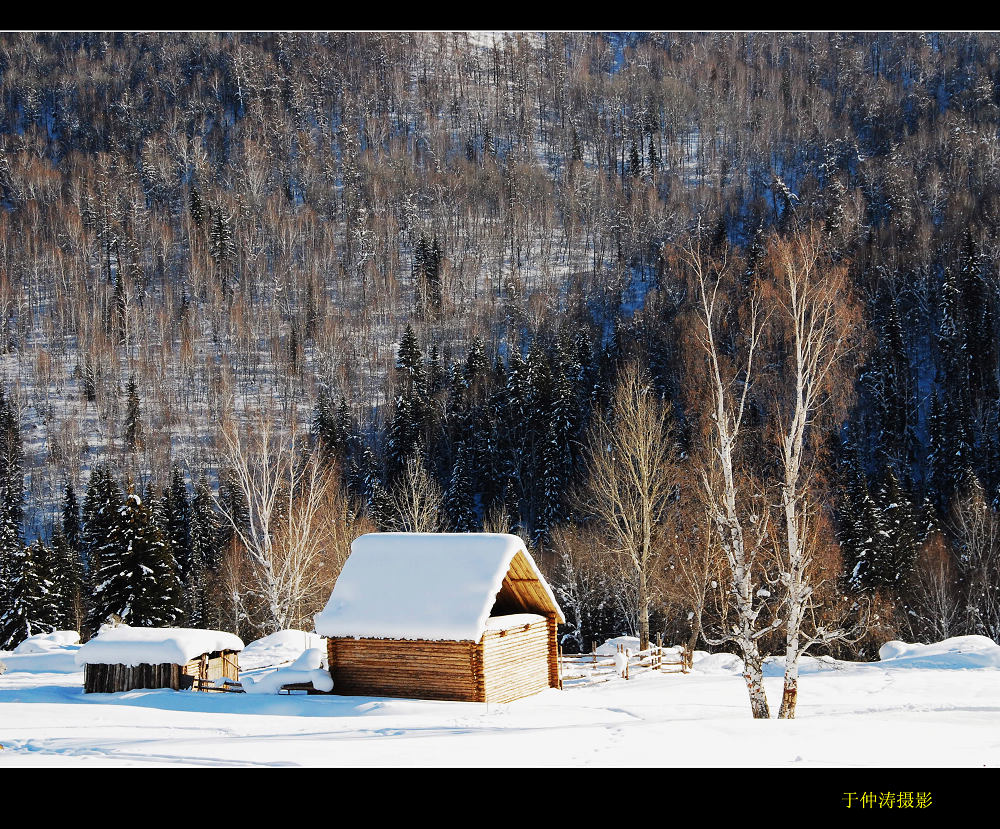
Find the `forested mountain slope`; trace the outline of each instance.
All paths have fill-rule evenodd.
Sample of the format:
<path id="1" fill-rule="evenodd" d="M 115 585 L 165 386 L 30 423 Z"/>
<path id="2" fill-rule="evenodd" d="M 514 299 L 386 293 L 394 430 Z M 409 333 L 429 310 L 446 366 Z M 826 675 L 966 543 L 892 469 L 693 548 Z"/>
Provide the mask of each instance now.
<path id="1" fill-rule="evenodd" d="M 836 595 L 876 595 L 883 623 L 913 636 L 1000 632 L 993 539 L 1000 458 L 997 248 L 1000 98 L 996 36 L 988 34 L 189 33 L 0 35 L 0 352 L 7 464 L 0 528 L 11 608 L 32 559 L 60 558 L 79 571 L 51 601 L 65 608 L 58 624 L 99 623 L 119 598 L 87 607 L 101 563 L 97 515 L 152 526 L 148 554 L 180 579 L 160 600 L 190 622 L 266 627 L 258 608 L 286 627 L 313 613 L 357 528 L 512 529 L 531 541 L 571 605 L 577 643 L 639 625 L 635 568 L 619 560 L 588 503 L 595 429 L 612 405 L 624 365 L 640 365 L 665 410 L 676 452 L 670 526 L 661 525 L 648 588 L 655 624 L 672 636 L 690 633 L 689 614 L 724 619 L 726 604 L 680 577 L 690 548 L 713 543 L 697 507 L 709 394 L 701 379 L 690 249 L 727 272 L 723 293 L 734 300 L 721 351 L 736 364 L 744 344 L 737 300 L 747 286 L 776 280 L 778 240 L 820 234 L 823 269 L 844 268 L 859 324 L 836 384 L 851 397 L 808 435 L 823 562 Z M 750 443 L 737 462 L 775 503 L 774 407 L 787 374 L 787 336 L 775 328 L 760 353 L 769 358 L 749 407 Z M 236 598 L 280 534 L 287 553 L 304 545 L 290 527 L 322 516 L 326 565 L 308 565 L 311 587 L 279 602 L 277 586 Z M 265 431 L 274 451 L 312 451 L 328 481 L 301 459 L 270 465 L 284 508 L 258 504 Z M 310 480 L 323 507 L 304 508 Z"/>

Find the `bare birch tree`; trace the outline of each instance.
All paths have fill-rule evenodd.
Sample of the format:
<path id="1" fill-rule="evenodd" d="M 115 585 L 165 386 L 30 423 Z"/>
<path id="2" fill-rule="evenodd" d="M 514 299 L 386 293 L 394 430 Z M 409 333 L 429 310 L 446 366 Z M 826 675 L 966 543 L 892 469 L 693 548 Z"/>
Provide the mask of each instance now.
<path id="1" fill-rule="evenodd" d="M 250 578 L 250 593 L 257 598 L 266 616 L 264 626 L 268 633 L 287 628 L 302 617 L 302 602 L 317 595 L 318 580 L 322 578 L 326 536 L 321 530 L 326 518 L 333 473 L 316 454 L 302 455 L 293 411 L 290 431 L 282 433 L 268 414 L 260 413 L 246 420 L 243 427 L 228 421 L 223 428 L 225 459 L 231 471 L 234 489 L 242 503 L 243 517 L 233 514 L 232 504 L 218 502 L 246 557 Z"/>
<path id="2" fill-rule="evenodd" d="M 441 530 L 444 499 L 440 487 L 427 472 L 419 455 L 415 453 L 407 458 L 403 475 L 392 495 L 392 503 L 399 527 L 403 532 L 436 532 Z"/>
<path id="3" fill-rule="evenodd" d="M 747 508 L 752 484 L 735 469 L 735 459 L 744 436 L 745 418 L 757 368 L 756 363 L 765 319 L 756 290 L 746 300 L 740 334 L 741 344 L 734 360 L 728 359 L 720 341 L 723 311 L 729 311 L 722 288 L 729 277 L 729 260 L 711 261 L 702 253 L 700 237 L 681 251 L 681 261 L 687 266 L 697 321 L 695 332 L 697 344 L 694 372 L 704 371 L 709 404 L 708 423 L 700 460 L 700 475 L 706 505 L 728 563 L 729 590 L 735 619 L 719 638 L 705 637 L 712 644 L 735 643 L 744 661 L 744 676 L 754 718 L 769 718 L 770 712 L 763 682 L 762 655 L 757 641 L 775 626 L 760 627 L 759 622 L 768 591 L 755 588 L 755 577 L 767 530 L 767 510 Z"/>
<path id="4" fill-rule="evenodd" d="M 769 257 L 775 280 L 773 320 L 781 337 L 787 369 L 779 381 L 776 417 L 781 475 L 780 487 L 784 537 L 779 556 L 779 580 L 784 589 L 785 621 L 785 674 L 779 718 L 794 718 L 797 698 L 799 658 L 810 646 L 849 637 L 847 628 L 819 626 L 806 631 L 807 614 L 817 586 L 810 548 L 814 531 L 814 512 L 817 508 L 814 486 L 818 453 L 815 445 L 816 421 L 820 415 L 836 420 L 845 414 L 850 384 L 842 369 L 845 358 L 858 343 L 861 320 L 858 305 L 854 302 L 845 267 L 825 264 L 820 231 L 815 227 L 772 241 Z"/>
<path id="5" fill-rule="evenodd" d="M 997 586 L 1000 569 L 1000 520 L 990 508 L 981 485 L 974 475 L 968 473 L 960 496 L 953 505 L 950 525 L 957 543 L 958 553 L 956 567 L 960 590 L 960 617 L 964 631 L 994 638 L 1000 635 L 1000 590 Z"/>
<path id="6" fill-rule="evenodd" d="M 553 531 L 552 544 L 555 560 L 551 582 L 562 608 L 567 611 L 567 628 L 560 641 L 563 646 L 573 642 L 579 652 L 584 652 L 599 630 L 601 619 L 609 602 L 609 575 L 599 553 L 601 538 L 595 528 L 584 525 L 561 524 Z"/>
<path id="7" fill-rule="evenodd" d="M 910 625 L 913 637 L 931 636 L 931 641 L 939 641 L 954 636 L 959 630 L 963 607 L 957 588 L 957 575 L 950 550 L 942 532 L 934 530 L 921 546 L 916 559 L 911 590 L 913 604 L 920 625 Z"/>
<path id="8" fill-rule="evenodd" d="M 623 368 L 609 411 L 596 418 L 588 437 L 589 475 L 583 504 L 597 520 L 610 549 L 622 563 L 634 596 L 634 610 L 642 650 L 649 646 L 650 581 L 654 562 L 659 552 L 657 540 L 668 514 L 670 498 L 677 484 L 675 444 L 670 413 L 662 400 L 658 399 L 637 363 L 629 363 Z"/>
<path id="9" fill-rule="evenodd" d="M 691 629 L 688 645 L 690 652 L 695 649 L 704 629 L 706 615 L 709 611 L 718 586 L 723 579 L 723 571 L 726 566 L 718 540 L 712 526 L 711 514 L 702 502 L 697 509 L 691 508 L 686 523 L 678 529 L 673 545 L 674 550 L 670 558 L 674 589 L 677 603 L 687 610 Z"/>

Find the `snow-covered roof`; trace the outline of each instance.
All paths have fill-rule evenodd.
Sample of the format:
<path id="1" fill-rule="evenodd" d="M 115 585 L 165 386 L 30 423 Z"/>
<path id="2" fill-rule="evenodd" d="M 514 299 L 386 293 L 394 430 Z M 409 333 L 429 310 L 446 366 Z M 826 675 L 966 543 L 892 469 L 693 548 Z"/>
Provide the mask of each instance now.
<path id="1" fill-rule="evenodd" d="M 245 645 L 235 634 L 211 630 L 176 628 L 145 628 L 122 625 L 117 627 L 106 627 L 77 651 L 75 659 L 77 665 L 94 664 L 119 664 L 130 665 L 171 663 L 182 665 L 204 654 L 225 650 L 240 651 Z"/>
<path id="2" fill-rule="evenodd" d="M 500 591 L 516 557 L 538 600 L 518 609 L 524 612 L 553 612 L 563 622 L 557 602 L 519 536 L 504 534 L 477 533 L 372 533 L 357 538 L 324 610 L 314 618 L 317 634 L 336 637 L 480 641 Z"/>

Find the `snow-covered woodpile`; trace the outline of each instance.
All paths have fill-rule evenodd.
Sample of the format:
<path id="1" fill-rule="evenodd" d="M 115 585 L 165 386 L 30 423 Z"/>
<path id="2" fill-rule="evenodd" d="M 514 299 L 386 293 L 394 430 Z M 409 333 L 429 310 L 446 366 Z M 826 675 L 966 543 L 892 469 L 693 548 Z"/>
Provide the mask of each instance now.
<path id="1" fill-rule="evenodd" d="M 171 688 L 175 690 L 194 688 L 223 679 L 239 680 L 238 654 L 243 648 L 243 642 L 235 635 L 219 631 L 179 628 L 142 628 L 123 626 L 107 627 L 77 651 L 76 664 L 84 666 L 84 693 L 111 693 L 143 688 Z"/>
<path id="2" fill-rule="evenodd" d="M 564 620 L 556 600 L 520 538 L 504 534 L 375 533 L 357 539 L 324 611 L 316 617 L 316 632 L 328 638 L 329 667 L 334 680 L 334 693 L 488 702 L 506 702 L 560 685 L 556 625 Z"/>

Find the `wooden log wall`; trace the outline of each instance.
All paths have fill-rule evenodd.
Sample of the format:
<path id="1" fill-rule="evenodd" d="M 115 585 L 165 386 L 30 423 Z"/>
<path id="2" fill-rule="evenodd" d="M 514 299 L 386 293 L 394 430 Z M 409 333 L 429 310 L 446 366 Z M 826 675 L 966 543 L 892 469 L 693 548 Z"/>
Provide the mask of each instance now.
<path id="1" fill-rule="evenodd" d="M 484 634 L 482 646 L 485 681 L 485 701 L 502 703 L 537 693 L 552 685 L 550 627 L 546 619 L 517 628 L 500 631 L 488 631 Z"/>
<path id="2" fill-rule="evenodd" d="M 548 641 L 548 655 L 549 687 L 553 687 L 562 689 L 562 684 L 559 655 L 558 632 L 558 624 L 554 614 L 549 613 L 546 620 Z"/>
<path id="3" fill-rule="evenodd" d="M 171 688 L 177 690 L 181 689 L 181 666 L 169 663 L 130 666 L 119 664 L 89 664 L 85 666 L 84 677 L 84 693 L 113 693 L 139 689 Z"/>
<path id="4" fill-rule="evenodd" d="M 173 663 L 143 664 L 136 666 L 129 666 L 121 664 L 89 664 L 84 667 L 84 693 L 113 693 L 139 689 L 170 688 L 174 690 L 183 690 L 197 686 L 196 680 L 208 681 L 225 677 L 237 682 L 239 678 L 238 655 L 234 650 L 202 655 L 182 666 Z"/>
<path id="5" fill-rule="evenodd" d="M 328 639 L 329 666 L 334 680 L 334 693 L 341 695 L 363 695 L 468 701 L 482 701 L 478 689 L 481 683 L 477 673 L 476 652 L 480 645 L 469 641 L 444 641 L 340 638 L 332 637 Z"/>
<path id="6" fill-rule="evenodd" d="M 377 639 L 329 638 L 327 646 L 330 670 L 334 681 L 333 693 L 341 695 L 379 696 L 503 703 L 537 693 L 548 687 L 560 687 L 560 678 L 555 616 L 510 630 L 485 632 L 483 642 Z"/>

